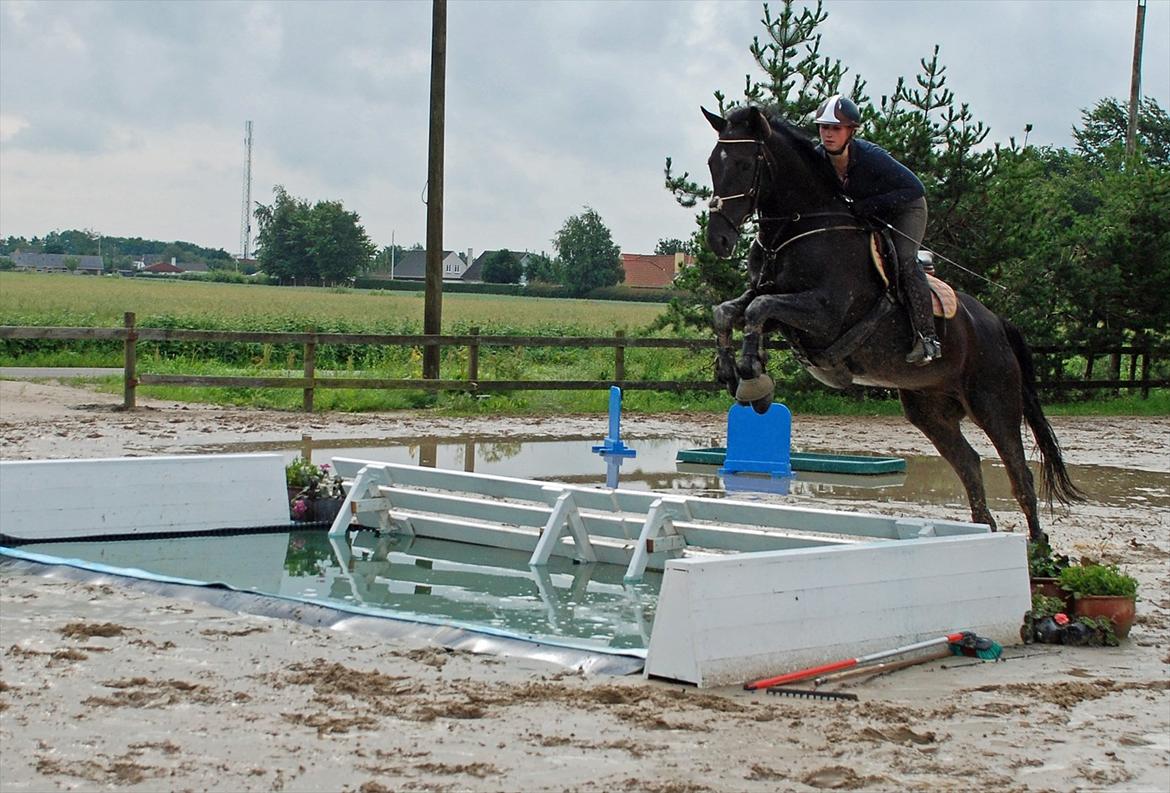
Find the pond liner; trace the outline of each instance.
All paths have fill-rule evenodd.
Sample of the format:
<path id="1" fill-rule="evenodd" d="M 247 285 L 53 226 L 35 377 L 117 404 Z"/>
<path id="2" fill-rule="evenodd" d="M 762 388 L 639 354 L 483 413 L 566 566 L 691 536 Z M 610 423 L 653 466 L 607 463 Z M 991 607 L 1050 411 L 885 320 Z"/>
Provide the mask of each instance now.
<path id="1" fill-rule="evenodd" d="M 85 561 L 26 552 L 0 545 L 0 573 L 64 579 L 81 583 L 115 585 L 161 596 L 202 603 L 226 610 L 268 617 L 293 620 L 310 626 L 362 634 L 389 640 L 405 639 L 433 643 L 451 650 L 541 661 L 583 673 L 621 676 L 643 673 L 646 650 L 609 651 L 535 640 L 486 628 L 440 622 L 359 607 L 332 606 L 301 598 L 240 590 L 222 582 L 208 582 L 154 574 L 144 570 L 114 567 Z"/>

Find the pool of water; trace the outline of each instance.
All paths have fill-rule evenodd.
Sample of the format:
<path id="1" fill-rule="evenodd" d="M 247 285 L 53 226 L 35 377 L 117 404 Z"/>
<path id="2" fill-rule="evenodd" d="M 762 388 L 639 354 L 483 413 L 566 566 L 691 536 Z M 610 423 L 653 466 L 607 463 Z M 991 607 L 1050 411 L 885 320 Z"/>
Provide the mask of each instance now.
<path id="1" fill-rule="evenodd" d="M 622 462 L 619 473 L 619 487 L 638 490 L 669 491 L 712 497 L 758 498 L 806 503 L 810 499 L 829 497 L 842 500 L 927 503 L 966 509 L 966 495 L 957 477 L 947 463 L 937 456 L 907 456 L 905 473 L 868 476 L 795 472 L 790 480 L 775 481 L 753 476 L 720 477 L 717 467 L 675 462 L 678 451 L 719 445 L 721 441 L 696 436 L 626 441 L 638 456 Z M 605 486 L 607 464 L 590 450 L 601 440 L 577 437 L 551 438 L 543 437 L 506 440 L 470 437 L 454 441 L 427 439 L 410 443 L 374 438 L 314 442 L 311 453 L 314 462 L 327 464 L 334 455 L 568 483 Z M 1110 506 L 1132 505 L 1170 507 L 1170 473 L 1090 465 L 1069 465 L 1072 480 L 1095 501 Z M 983 468 L 989 506 L 1000 511 L 1017 508 L 1005 470 L 998 460 L 984 459 Z M 290 461 L 299 453 L 299 444 L 239 444 L 216 448 L 223 451 L 281 450 Z M 834 453 L 827 449 L 799 448 L 804 452 Z M 1039 482 L 1039 467 L 1033 466 L 1033 474 Z"/>
<path id="2" fill-rule="evenodd" d="M 556 557 L 545 567 L 529 567 L 527 553 L 398 535 L 382 536 L 363 531 L 346 538 L 332 538 L 321 530 L 257 534 L 95 542 L 56 542 L 21 546 L 22 551 L 146 571 L 157 575 L 224 583 L 242 590 L 302 599 L 329 606 L 357 608 L 375 613 L 489 631 L 515 637 L 598 650 L 618 651 L 647 648 L 661 576 L 651 572 L 638 584 L 622 584 L 623 568 L 612 565 L 578 564 Z"/>

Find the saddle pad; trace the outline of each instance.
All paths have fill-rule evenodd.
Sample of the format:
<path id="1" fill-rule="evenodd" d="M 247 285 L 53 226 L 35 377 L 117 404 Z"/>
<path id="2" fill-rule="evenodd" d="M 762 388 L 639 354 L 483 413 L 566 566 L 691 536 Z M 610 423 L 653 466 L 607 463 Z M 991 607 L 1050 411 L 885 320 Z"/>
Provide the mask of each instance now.
<path id="1" fill-rule="evenodd" d="M 954 291 L 949 285 L 927 272 L 926 277 L 932 293 L 932 304 L 934 316 L 949 319 L 955 316 L 957 309 L 957 298 Z M 882 253 L 882 248 L 880 240 L 880 232 L 874 232 L 870 237 L 871 260 L 885 287 L 889 289 L 890 281 L 890 275 L 887 271 L 888 263 Z"/>
<path id="2" fill-rule="evenodd" d="M 871 260 L 883 283 L 883 288 L 888 289 L 890 285 L 890 278 L 887 272 L 887 264 L 882 253 L 882 246 L 880 238 L 880 232 L 873 232 L 870 236 L 870 244 Z"/>
<path id="3" fill-rule="evenodd" d="M 928 273 L 926 277 L 932 293 L 933 316 L 949 319 L 955 316 L 957 309 L 957 298 L 953 288 L 941 280 Z"/>

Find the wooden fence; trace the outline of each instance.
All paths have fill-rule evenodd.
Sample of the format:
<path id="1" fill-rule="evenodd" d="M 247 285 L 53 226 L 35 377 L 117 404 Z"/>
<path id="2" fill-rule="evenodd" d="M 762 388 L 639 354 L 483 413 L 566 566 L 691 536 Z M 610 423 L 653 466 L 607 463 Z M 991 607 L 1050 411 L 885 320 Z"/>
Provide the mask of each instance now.
<path id="1" fill-rule="evenodd" d="M 474 331 L 465 335 L 415 335 L 191 330 L 137 327 L 135 314 L 127 312 L 121 328 L 0 326 L 0 339 L 91 340 L 121 341 L 124 345 L 124 407 L 135 408 L 138 385 L 170 385 L 218 387 L 300 388 L 305 412 L 313 410 L 316 389 L 405 389 L 486 393 L 501 391 L 606 389 L 616 384 L 625 390 L 714 391 L 723 388 L 712 380 L 628 380 L 625 371 L 626 348 L 689 349 L 696 352 L 715 351 L 715 339 L 630 338 L 620 331 L 609 337 L 483 336 Z M 138 372 L 138 342 L 198 342 L 294 344 L 303 345 L 303 376 L 219 376 L 146 374 Z M 1170 379 L 1151 379 L 1152 358 L 1163 351 L 1148 345 L 1097 350 L 1060 346 L 1034 346 L 1040 388 L 1045 391 L 1139 390 L 1146 399 L 1151 388 L 1170 387 Z M 382 378 L 317 376 L 316 355 L 318 346 L 357 344 L 417 347 L 467 347 L 467 379 Z M 584 348 L 612 348 L 614 355 L 614 377 L 606 380 L 482 380 L 479 376 L 479 350 L 484 346 Z M 1070 379 L 1063 377 L 1063 360 L 1070 356 L 1083 356 L 1087 362 L 1085 379 Z M 1094 361 L 1109 355 L 1114 378 L 1092 379 Z M 1128 379 L 1121 378 L 1121 360 L 1129 356 Z M 782 340 L 769 341 L 770 349 L 786 349 Z"/>

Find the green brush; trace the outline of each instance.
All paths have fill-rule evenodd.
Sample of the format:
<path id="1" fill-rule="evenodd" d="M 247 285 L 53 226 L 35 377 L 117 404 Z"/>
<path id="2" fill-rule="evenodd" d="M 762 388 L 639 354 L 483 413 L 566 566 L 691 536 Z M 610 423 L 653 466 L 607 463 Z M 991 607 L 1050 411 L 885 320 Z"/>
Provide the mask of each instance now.
<path id="1" fill-rule="evenodd" d="M 948 646 L 953 655 L 979 658 L 987 660 L 997 660 L 1001 657 L 1003 648 L 1000 644 L 988 638 L 978 636 L 972 632 L 963 632 L 961 640 L 949 642 Z"/>

